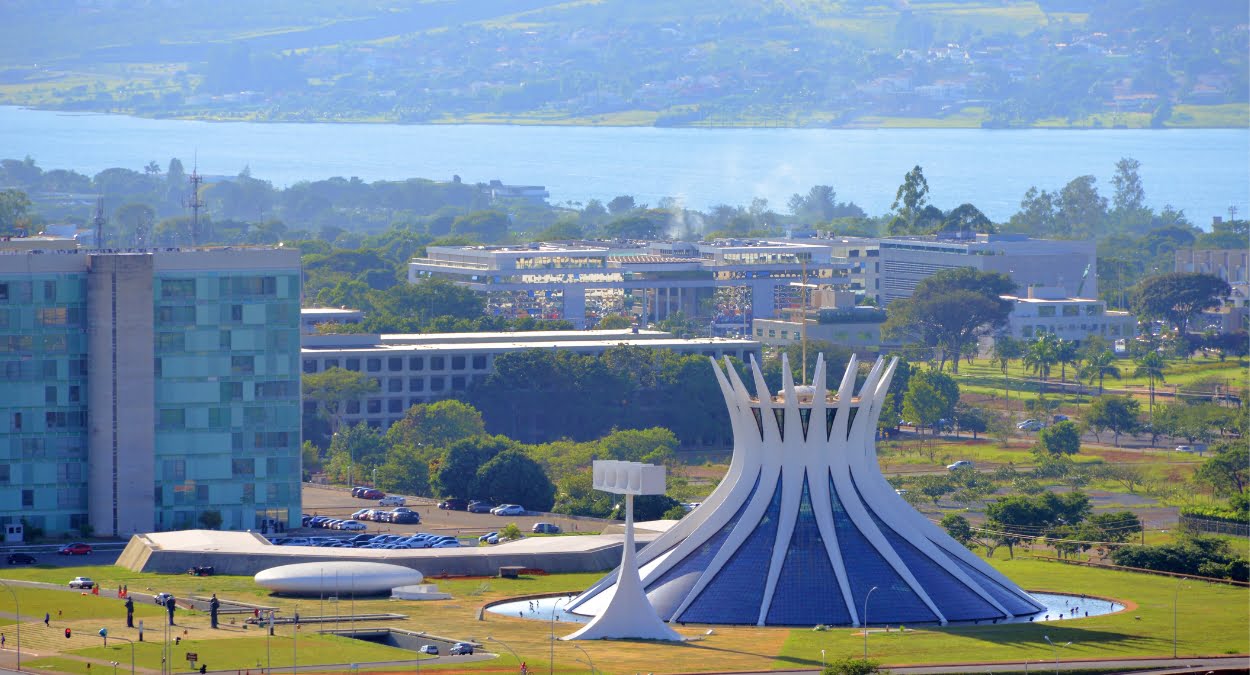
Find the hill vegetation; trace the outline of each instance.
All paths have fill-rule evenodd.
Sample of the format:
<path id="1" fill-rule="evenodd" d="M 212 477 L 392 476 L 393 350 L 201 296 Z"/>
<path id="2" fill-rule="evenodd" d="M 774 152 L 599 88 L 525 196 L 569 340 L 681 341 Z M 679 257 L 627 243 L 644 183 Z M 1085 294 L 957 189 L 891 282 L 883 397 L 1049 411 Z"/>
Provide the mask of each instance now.
<path id="1" fill-rule="evenodd" d="M 1244 3 L 1170 0 L 963 0 L 945 1 L 811 0 L 800 2 L 609 0 L 594 3 L 545 0 L 311 1 L 251 3 L 228 0 L 209 8 L 184 0 L 157 3 L 16 0 L 7 3 L 0 33 L 0 103 L 196 118 L 305 121 L 492 122 L 682 126 L 1197 126 L 1244 125 L 1250 92 L 1247 40 L 1250 12 Z"/>

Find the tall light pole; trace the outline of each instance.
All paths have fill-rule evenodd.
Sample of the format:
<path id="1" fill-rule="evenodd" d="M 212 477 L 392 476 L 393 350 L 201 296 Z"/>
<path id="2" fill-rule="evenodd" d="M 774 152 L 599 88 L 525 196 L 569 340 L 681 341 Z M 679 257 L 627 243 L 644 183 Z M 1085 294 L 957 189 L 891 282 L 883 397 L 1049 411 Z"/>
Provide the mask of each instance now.
<path id="1" fill-rule="evenodd" d="M 1057 652 L 1058 646 L 1050 639 L 1048 635 L 1043 635 L 1045 640 L 1052 648 L 1052 654 L 1054 661 L 1056 675 L 1059 673 L 1059 662 Z M 1067 647 L 1071 645 L 1071 640 L 1063 645 L 1063 647 Z"/>
<path id="2" fill-rule="evenodd" d="M 872 592 L 878 590 L 878 586 L 874 586 L 866 593 L 864 600 L 863 642 L 863 657 L 866 661 L 868 657 L 868 606 L 869 608 L 868 602 Z"/>
<path id="3" fill-rule="evenodd" d="M 293 656 L 292 675 L 297 675 L 298 671 L 298 632 L 299 628 L 298 615 L 298 603 L 294 607 L 294 619 L 292 624 L 293 628 Z"/>
<path id="4" fill-rule="evenodd" d="M 130 671 L 132 675 L 134 675 L 135 671 L 134 641 L 126 638 L 110 634 L 109 637 L 126 641 L 130 644 L 131 652 L 131 667 Z M 116 668 L 116 662 L 114 662 L 114 671 Z"/>
<path id="5" fill-rule="evenodd" d="M 552 607 L 550 625 L 550 650 L 549 675 L 553 675 L 554 671 L 554 646 L 556 638 L 554 631 L 554 627 L 556 612 L 561 601 L 566 601 L 570 598 L 567 597 L 563 598 L 557 598 Z"/>
<path id="6" fill-rule="evenodd" d="M 1182 578 L 1178 578 L 1177 581 L 1174 592 L 1173 613 L 1173 659 L 1177 658 L 1178 631 L 1177 614 L 1177 607 Z"/>
<path id="7" fill-rule="evenodd" d="M 511 653 L 517 661 L 519 664 L 524 662 L 515 651 L 509 646 L 501 640 L 490 636 L 487 636 L 485 639 L 492 642 L 497 642 Z"/>
<path id="8" fill-rule="evenodd" d="M 821 668 L 822 674 L 825 669 L 826 663 L 826 650 L 822 648 L 821 653 Z"/>
<path id="9" fill-rule="evenodd" d="M 15 607 L 16 646 L 16 670 L 21 671 L 21 635 L 20 628 L 21 624 L 20 609 L 20 603 L 15 592 L 7 583 L 0 581 L 4 588 L 10 592 L 14 599 Z"/>

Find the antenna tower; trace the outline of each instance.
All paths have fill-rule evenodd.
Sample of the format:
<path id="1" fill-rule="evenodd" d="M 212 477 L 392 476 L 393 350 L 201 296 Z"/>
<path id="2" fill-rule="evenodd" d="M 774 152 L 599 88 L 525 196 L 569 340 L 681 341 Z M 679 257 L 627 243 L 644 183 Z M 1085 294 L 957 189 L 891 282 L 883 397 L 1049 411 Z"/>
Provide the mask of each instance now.
<path id="1" fill-rule="evenodd" d="M 193 170 L 188 179 L 190 186 L 190 191 L 188 196 L 184 201 L 184 207 L 192 209 L 191 237 L 192 243 L 192 247 L 198 245 L 199 223 L 199 210 L 205 205 L 199 194 L 199 188 L 203 181 L 203 177 L 198 172 L 198 161 L 193 166 Z"/>
<path id="2" fill-rule="evenodd" d="M 94 229 L 95 248 L 104 248 L 104 227 L 107 221 L 104 214 L 104 199 L 101 195 L 97 200 L 94 216 L 92 220 L 92 224 Z"/>

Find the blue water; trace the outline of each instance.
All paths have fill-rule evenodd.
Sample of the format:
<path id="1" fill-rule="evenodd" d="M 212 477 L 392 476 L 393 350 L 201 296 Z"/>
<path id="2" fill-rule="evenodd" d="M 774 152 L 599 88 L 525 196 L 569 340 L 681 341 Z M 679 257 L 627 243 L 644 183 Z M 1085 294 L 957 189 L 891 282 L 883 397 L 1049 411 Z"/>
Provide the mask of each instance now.
<path id="1" fill-rule="evenodd" d="M 1032 615 L 1017 616 L 997 623 L 1008 623 L 1049 622 L 1099 616 L 1122 611 L 1126 605 L 1108 600 L 1088 598 L 1083 596 L 1034 592 L 1029 595 L 1047 608 Z M 497 614 L 537 620 L 578 623 L 588 623 L 592 616 L 567 612 L 564 608 L 576 595 L 544 598 L 536 600 L 523 600 L 489 606 L 487 611 Z M 951 622 L 951 625 L 969 625 L 974 622 Z"/>
<path id="2" fill-rule="evenodd" d="M 755 196 L 767 199 L 771 208 L 784 213 L 789 196 L 818 184 L 833 185 L 840 201 L 853 201 L 875 216 L 887 212 L 906 171 L 921 165 L 930 187 L 930 201 L 945 210 L 970 201 L 997 222 L 1011 217 L 1029 186 L 1056 191 L 1076 176 L 1093 174 L 1102 195 L 1111 198 L 1115 162 L 1126 156 L 1138 159 L 1148 205 L 1158 210 L 1168 203 L 1203 227 L 1235 205 L 1241 217 L 1250 214 L 1250 129 L 1156 130 L 1037 130 L 917 129 L 895 130 L 602 128 L 471 125 L 228 123 L 144 119 L 121 116 L 71 114 L 0 107 L 0 157 L 33 156 L 43 168 L 70 168 L 89 174 L 117 165 L 139 170 L 150 160 L 165 166 L 176 155 L 189 167 L 196 154 L 201 173 L 232 176 L 248 165 L 253 175 L 280 186 L 334 176 L 357 177 L 367 181 L 416 177 L 446 180 L 459 174 L 464 181 L 546 185 L 556 205 L 628 194 L 651 206 L 668 196 L 699 210 L 717 204 L 748 205 Z"/>

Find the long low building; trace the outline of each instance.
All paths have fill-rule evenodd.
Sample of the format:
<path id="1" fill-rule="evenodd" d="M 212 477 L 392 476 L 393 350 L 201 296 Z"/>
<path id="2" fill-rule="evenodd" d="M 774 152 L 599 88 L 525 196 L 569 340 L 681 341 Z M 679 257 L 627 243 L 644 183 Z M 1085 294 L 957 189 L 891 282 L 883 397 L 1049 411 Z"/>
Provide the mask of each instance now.
<path id="1" fill-rule="evenodd" d="M 379 381 L 379 392 L 363 400 L 346 402 L 344 424 L 364 423 L 374 428 L 383 429 L 400 420 L 408 407 L 458 395 L 493 372 L 496 359 L 504 354 L 532 349 L 565 350 L 588 356 L 597 356 L 616 346 L 634 346 L 652 349 L 669 349 L 680 355 L 729 356 L 744 360 L 761 358 L 761 344 L 755 340 L 723 338 L 678 338 L 667 332 L 640 330 L 602 330 L 598 331 L 546 331 L 493 333 L 304 335 L 301 353 L 303 374 L 315 374 L 336 367 L 363 373 Z M 315 403 L 305 402 L 305 413 L 315 415 Z"/>
<path id="2" fill-rule="evenodd" d="M 212 566 L 216 574 L 251 575 L 272 567 L 300 563 L 351 561 L 390 563 L 418 570 L 427 577 L 450 575 L 492 576 L 498 574 L 500 567 L 520 567 L 553 573 L 596 572 L 611 569 L 620 562 L 624 534 L 610 534 L 527 538 L 494 546 L 401 550 L 275 545 L 256 533 L 200 530 L 186 530 L 134 535 L 117 561 L 117 565 L 138 572 L 177 574 L 198 566 Z M 654 539 L 672 521 L 658 521 L 651 524 L 639 522 L 635 538 L 639 548 Z"/>

